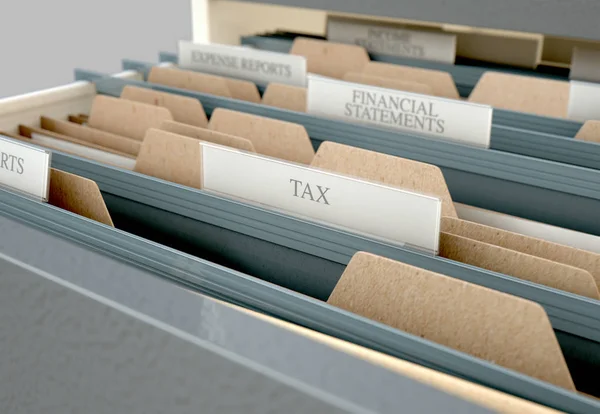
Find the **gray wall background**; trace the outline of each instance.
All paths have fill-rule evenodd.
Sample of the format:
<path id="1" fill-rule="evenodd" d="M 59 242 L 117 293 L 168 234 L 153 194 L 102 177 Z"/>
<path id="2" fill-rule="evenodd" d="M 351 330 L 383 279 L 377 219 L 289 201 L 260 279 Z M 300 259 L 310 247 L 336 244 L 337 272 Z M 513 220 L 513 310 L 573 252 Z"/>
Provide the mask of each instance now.
<path id="1" fill-rule="evenodd" d="M 2 59 L 0 70 L 0 98 L 73 82 L 73 69 L 77 67 L 106 72 L 116 72 L 120 70 L 120 59 L 127 58 L 157 62 L 159 51 L 176 51 L 177 41 L 181 39 L 192 40 L 191 0 L 0 0 L 0 15 L 2 19 L 0 26 L 0 48 Z"/>

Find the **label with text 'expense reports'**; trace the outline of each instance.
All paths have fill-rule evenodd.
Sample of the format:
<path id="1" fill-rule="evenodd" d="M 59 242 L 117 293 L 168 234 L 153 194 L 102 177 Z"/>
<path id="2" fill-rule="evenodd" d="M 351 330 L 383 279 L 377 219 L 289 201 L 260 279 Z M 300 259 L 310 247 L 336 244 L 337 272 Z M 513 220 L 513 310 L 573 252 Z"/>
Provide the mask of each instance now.
<path id="1" fill-rule="evenodd" d="M 469 103 L 456 100 L 406 92 L 361 84 L 347 82 L 315 75 L 308 75 L 307 113 L 319 116 L 401 130 L 411 133 L 424 134 L 441 139 L 445 139 L 469 145 L 488 148 L 490 144 L 492 117 L 492 107 L 485 105 Z"/>
<path id="2" fill-rule="evenodd" d="M 179 67 L 213 74 L 246 80 L 265 85 L 271 82 L 280 83 L 297 86 L 306 86 L 306 58 L 302 56 L 257 50 L 243 47 L 214 44 L 197 44 L 182 40 L 179 44 Z"/>
<path id="3" fill-rule="evenodd" d="M 330 16 L 327 23 L 327 39 L 332 42 L 346 43 L 360 45 L 372 53 L 386 54 L 388 55 L 443 62 L 453 64 L 455 60 L 456 50 L 456 35 L 433 30 L 414 30 L 378 23 L 370 23 L 356 20 Z"/>

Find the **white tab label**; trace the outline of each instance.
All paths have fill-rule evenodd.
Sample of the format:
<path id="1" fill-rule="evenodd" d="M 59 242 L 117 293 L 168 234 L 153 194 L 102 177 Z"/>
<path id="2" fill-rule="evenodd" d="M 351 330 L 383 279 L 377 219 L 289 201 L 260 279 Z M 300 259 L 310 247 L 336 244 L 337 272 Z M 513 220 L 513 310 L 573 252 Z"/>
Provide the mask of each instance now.
<path id="1" fill-rule="evenodd" d="M 573 80 L 576 80 L 592 82 L 600 82 L 600 50 L 587 49 L 579 47 L 575 47 L 573 53 L 569 78 Z"/>
<path id="2" fill-rule="evenodd" d="M 376 238 L 388 243 L 406 245 L 436 254 L 438 253 L 441 211 L 441 201 L 436 198 L 361 180 L 226 147 L 204 143 L 200 143 L 202 152 L 202 169 L 203 189 L 257 204 L 333 226 Z"/>
<path id="3" fill-rule="evenodd" d="M 11 188 L 44 201 L 48 201 L 51 154 L 49 151 L 43 150 L 0 135 L 0 184 L 7 187 Z"/>
<path id="4" fill-rule="evenodd" d="M 306 58 L 301 56 L 257 50 L 244 47 L 213 44 L 196 44 L 182 40 L 179 44 L 179 66 L 184 69 L 188 69 L 246 80 L 265 85 L 272 82 L 304 87 L 306 86 Z"/>
<path id="5" fill-rule="evenodd" d="M 401 130 L 411 133 L 424 134 L 438 138 L 451 140 L 469 145 L 488 148 L 490 141 L 493 110 L 491 106 L 469 103 L 460 101 L 341 81 L 314 75 L 308 75 L 307 112 L 314 115 Z"/>
<path id="6" fill-rule="evenodd" d="M 357 21 L 329 17 L 327 24 L 327 37 L 329 41 L 343 43 L 360 45 L 371 52 L 395 56 L 443 62 L 453 64 L 456 56 L 456 35 L 426 31 L 410 30 L 387 25 L 382 25 Z"/>
<path id="7" fill-rule="evenodd" d="M 584 122 L 588 120 L 600 120 L 600 84 L 591 83 L 576 81 L 570 81 L 570 91 L 568 107 L 568 118 Z"/>

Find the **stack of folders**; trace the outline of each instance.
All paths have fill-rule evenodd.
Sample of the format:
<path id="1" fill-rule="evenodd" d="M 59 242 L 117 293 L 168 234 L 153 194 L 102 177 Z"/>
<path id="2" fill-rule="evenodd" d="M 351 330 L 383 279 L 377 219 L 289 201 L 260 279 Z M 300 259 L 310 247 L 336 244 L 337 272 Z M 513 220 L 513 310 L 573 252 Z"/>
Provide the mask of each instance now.
<path id="1" fill-rule="evenodd" d="M 449 73 L 371 61 L 364 48 L 298 37 L 289 54 L 222 45 L 181 43 L 177 63 L 147 64 L 124 60 L 124 72 L 114 77 L 78 69 L 74 84 L 0 101 L 3 184 L 11 189 L 0 191 L 2 212 L 162 275 L 218 299 L 340 339 L 340 348 L 498 412 L 593 412 L 600 409 L 600 389 L 594 375 L 600 372 L 600 225 L 595 215 L 600 204 L 600 172 L 592 166 L 546 158 L 541 150 L 551 151 L 553 143 L 597 145 L 535 130 L 553 124 L 568 128 L 583 127 L 588 135 L 595 125 L 506 111 L 499 118 L 529 124 L 532 130 L 497 123 L 497 106 L 525 112 L 544 103 L 558 111 L 555 97 L 563 88 L 538 87 L 539 78 L 489 74 L 483 77 L 468 101 L 461 100 Z M 495 137 L 511 131 L 534 149 L 533 137 L 550 142 L 534 154 L 493 147 Z M 568 155 L 593 158 L 594 151 L 578 152 L 576 147 Z"/>

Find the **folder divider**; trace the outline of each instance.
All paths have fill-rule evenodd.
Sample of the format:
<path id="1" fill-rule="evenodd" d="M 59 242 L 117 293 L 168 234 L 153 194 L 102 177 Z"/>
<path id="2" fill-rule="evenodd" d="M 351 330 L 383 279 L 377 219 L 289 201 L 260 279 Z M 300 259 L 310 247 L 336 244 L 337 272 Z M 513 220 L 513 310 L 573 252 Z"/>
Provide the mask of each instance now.
<path id="1" fill-rule="evenodd" d="M 560 74 L 537 72 L 527 69 L 515 68 L 515 67 L 487 62 L 484 63 L 467 59 L 458 60 L 463 63 L 450 64 L 446 63 L 374 53 L 370 53 L 371 59 L 374 61 L 418 67 L 426 69 L 443 70 L 451 74 L 459 91 L 461 96 L 466 97 L 469 95 L 483 73 L 488 70 L 493 70 L 502 72 L 520 74 L 551 79 L 568 79 L 566 74 Z M 241 36 L 241 44 L 247 45 L 267 50 L 276 51 L 282 53 L 289 53 L 292 43 L 291 39 L 278 37 L 271 35 Z M 159 56 L 160 61 L 166 61 L 177 63 L 177 55 L 163 51 Z"/>
<path id="2" fill-rule="evenodd" d="M 494 113 L 493 123 L 499 125 L 557 135 L 573 137 L 581 126 L 580 122 L 562 118 L 555 118 L 495 108 Z M 487 70 L 478 68 L 467 68 L 456 65 L 452 67 L 449 65 L 440 63 L 414 60 L 408 60 L 403 58 L 388 56 L 384 59 L 378 59 L 381 55 L 372 55 L 374 61 L 379 60 L 383 62 L 439 70 L 451 70 L 451 72 L 468 69 L 471 77 L 466 83 L 470 84 L 470 89 L 474 88 L 479 79 Z M 293 41 L 289 39 L 276 39 L 255 37 L 242 38 L 242 43 L 250 44 L 260 49 L 276 51 L 283 53 L 288 53 L 292 46 Z M 463 96 L 467 97 L 472 92 L 464 87 L 466 81 L 457 79 L 456 84 Z M 559 77 L 536 73 L 536 77 L 554 79 L 566 79 L 566 77 Z M 526 71 L 511 71 L 518 74 L 526 74 Z M 169 54 L 161 53 L 160 58 L 166 58 Z M 494 67 L 494 72 L 500 69 Z M 172 56 L 169 60 L 174 61 Z"/>
<path id="3" fill-rule="evenodd" d="M 32 145 L 38 145 L 53 150 L 60 150 L 70 154 L 87 156 L 87 158 L 100 159 L 108 165 L 118 166 L 122 168 L 132 169 L 135 161 L 133 156 L 127 154 L 118 152 L 106 147 L 100 146 L 64 135 L 58 134 L 38 128 L 30 127 L 23 125 L 19 125 L 19 134 L 11 134 L 3 131 L 3 134 Z"/>
<path id="4" fill-rule="evenodd" d="M 298 162 L 322 164 L 328 169 L 378 181 L 382 176 L 385 183 L 419 192 L 431 193 L 441 196 L 444 201 L 444 214 L 456 217 L 456 212 L 440 170 L 436 167 L 375 153 L 371 153 L 347 147 L 343 148 L 327 142 L 321 146 L 316 158 L 304 129 L 297 125 L 218 108 L 212 114 L 210 125 L 213 129 L 225 128 L 234 136 L 246 135 L 259 144 L 262 153 Z M 463 240 L 460 233 L 456 235 L 443 234 L 441 248 L 442 256 L 539 283 L 584 296 L 600 299 L 597 287 L 591 275 L 585 271 L 534 257 L 528 257 L 521 253 L 492 246 L 473 240 Z M 134 170 L 152 176 L 195 188 L 201 188 L 201 173 L 200 150 L 196 140 L 150 128 L 146 133 Z M 116 100 L 98 96 L 92 107 L 92 113 L 97 112 L 97 105 L 103 108 Z M 141 121 L 123 113 L 119 121 L 132 126 Z M 155 104 L 175 101 L 179 96 L 162 93 L 162 99 Z M 119 125 L 111 125 L 108 119 L 103 127 L 119 129 Z M 302 147 L 307 148 L 305 159 L 294 158 L 303 154 Z M 26 135 L 32 128 L 21 126 Z M 512 263 L 520 263 L 517 268 L 506 265 Z M 192 109 L 200 105 L 199 101 L 195 100 Z M 409 182 L 404 178 L 407 174 L 412 177 Z M 364 162 L 370 155 L 375 158 Z M 333 145 L 334 152 L 327 150 Z M 323 150 L 329 155 L 323 157 Z M 147 90 L 151 96 L 154 91 Z M 481 232 L 486 227 L 479 227 Z M 140 110 L 149 109 L 142 106 Z M 558 271 L 559 277 L 554 276 Z"/>
<path id="5" fill-rule="evenodd" d="M 58 225 L 62 228 L 61 237 L 90 246 L 104 249 L 107 253 L 124 259 L 146 269 L 163 275 L 221 300 L 260 311 L 359 344 L 447 373 L 452 374 L 564 411 L 576 413 L 585 413 L 600 407 L 597 401 L 466 355 L 434 344 L 314 300 L 220 267 L 116 230 L 108 233 L 106 229 L 91 222 L 73 221 L 74 217 L 63 214 L 58 210 L 51 210 L 24 198 L 0 190 L 1 214 L 23 220 L 52 232 Z"/>
<path id="6" fill-rule="evenodd" d="M 175 67 L 151 67 L 145 77 L 147 79 L 153 79 L 153 83 L 166 83 L 174 87 L 183 88 L 225 97 L 232 97 L 232 94 L 225 78 L 210 74 L 185 72 L 181 71 Z"/>
<path id="7" fill-rule="evenodd" d="M 19 132 L 20 136 L 19 139 L 23 140 L 23 136 L 33 140 L 36 135 L 42 135 L 56 140 L 69 142 L 75 144 L 102 151 L 124 158 L 134 158 L 134 155 L 115 150 L 110 147 L 95 144 L 87 141 L 74 138 L 69 135 L 56 133 L 52 131 L 40 128 L 32 127 L 24 125 L 19 125 Z"/>
<path id="8" fill-rule="evenodd" d="M 538 79 L 526 76 L 509 75 L 495 72 L 485 72 L 468 98 L 468 102 L 487 104 L 499 109 L 507 109 L 518 112 L 531 113 L 543 116 L 562 118 L 566 118 L 569 95 L 569 82 L 545 79 Z"/>
<path id="9" fill-rule="evenodd" d="M 334 78 L 341 79 L 346 72 L 360 72 L 370 60 L 367 52 L 363 47 L 355 45 L 317 41 L 313 39 L 305 38 L 298 38 L 293 44 L 288 54 L 303 56 L 306 57 L 307 67 L 307 72 L 311 73 L 315 73 Z"/>
<path id="10" fill-rule="evenodd" d="M 150 128 L 158 128 L 164 120 L 173 120 L 171 113 L 167 108 L 153 105 L 105 96 L 100 95 L 95 97 L 90 113 L 88 121 L 89 126 L 100 130 L 142 141 L 144 139 L 146 131 Z"/>
<path id="11" fill-rule="evenodd" d="M 200 188 L 202 180 L 201 176 L 202 166 L 200 162 L 200 145 L 196 139 L 182 136 L 157 129 L 151 128 L 146 132 L 134 170 L 140 173 L 160 178 L 193 188 Z"/>
<path id="12" fill-rule="evenodd" d="M 304 164 L 310 164 L 315 156 L 313 147 L 305 129 L 300 125 L 287 122 L 220 108 L 216 108 L 212 112 L 208 127 L 212 130 L 247 139 L 251 142 L 258 153 L 281 159 Z"/>
<path id="13" fill-rule="evenodd" d="M 531 130 L 528 125 L 523 129 L 500 125 L 492 124 L 491 148 L 497 150 L 595 169 L 600 169 L 600 147 L 587 145 L 587 142 L 575 142 L 571 138 L 575 132 L 568 130 L 566 138 L 555 133 L 544 133 Z M 262 104 L 301 112 L 306 112 L 306 89 L 272 83 L 268 87 L 263 96 Z M 430 93 L 421 89 L 430 86 L 418 83 L 399 81 L 392 77 L 388 78 L 372 77 L 363 73 L 348 72 L 344 75 L 347 79 L 385 87 L 422 93 Z M 381 66 L 384 74 L 391 75 L 395 69 L 401 71 L 413 68 L 394 68 L 392 64 L 387 66 Z M 448 89 L 448 83 L 446 82 L 439 87 Z M 124 68 L 128 67 L 129 63 L 124 61 Z M 373 61 L 371 65 L 383 65 Z M 499 112 L 495 109 L 494 114 Z"/>
<path id="14" fill-rule="evenodd" d="M 560 260 L 554 261 L 536 255 L 530 250 L 526 255 L 513 243 L 496 244 L 495 239 L 499 236 L 500 230 L 465 222 L 459 219 L 441 171 L 434 166 L 329 142 L 324 142 L 319 148 L 312 165 L 319 168 L 375 181 L 439 197 L 442 201 L 442 219 L 452 220 L 457 224 L 450 228 L 452 234 L 448 232 L 448 226 L 441 227 L 439 255 L 443 257 L 501 273 L 595 299 L 600 299 L 597 284 L 589 270 L 596 270 L 596 266 L 590 266 L 589 260 L 595 260 L 600 264 L 600 256 L 596 257 L 591 254 L 566 263 Z M 564 252 L 575 253 L 567 247 L 563 247 Z M 476 227 L 477 232 L 463 230 Z M 534 238 L 529 242 L 538 242 Z M 581 262 L 582 269 L 577 265 Z"/>
<path id="15" fill-rule="evenodd" d="M 459 99 L 459 95 L 455 85 L 451 77 L 448 73 L 441 71 L 389 64 L 387 63 L 369 61 L 363 68 L 361 72 L 368 75 L 378 76 L 391 79 L 408 80 L 429 86 L 432 90 L 432 95 L 442 97 L 453 99 Z"/>
<path id="16" fill-rule="evenodd" d="M 208 116 L 218 107 L 279 119 L 303 125 L 316 146 L 325 140 L 337 142 L 437 165 L 441 167 L 453 197 L 454 201 L 588 233 L 600 235 L 600 225 L 595 218 L 596 204 L 600 198 L 600 172 L 583 168 L 539 160 L 533 158 L 463 146 L 454 143 L 422 138 L 398 132 L 313 117 L 308 115 L 190 91 L 137 81 L 108 78 L 92 72 L 77 70 L 76 79 L 93 81 L 100 93 L 119 97 L 123 85 L 132 85 L 194 97 L 200 100 Z M 541 200 L 553 198 L 560 201 L 542 203 L 543 209 L 537 208 Z M 504 192 L 505 197 L 499 198 L 497 192 Z M 494 195 L 488 192 L 495 185 Z M 573 208 L 577 209 L 577 214 L 573 214 Z"/>
<path id="17" fill-rule="evenodd" d="M 307 88 L 275 83 L 271 83 L 266 88 L 263 94 L 261 103 L 264 105 L 271 106 L 298 112 L 306 112 Z"/>
<path id="18" fill-rule="evenodd" d="M 298 249 L 312 256 L 318 256 L 344 267 L 356 251 L 366 251 L 494 289 L 532 300 L 543 305 L 554 323 L 562 330 L 600 342 L 600 319 L 599 302 L 572 295 L 499 274 L 441 258 L 434 258 L 405 249 L 394 247 L 295 218 L 281 215 L 255 206 L 251 207 L 237 202 L 206 193 L 189 189 L 184 191 L 177 185 L 152 178 L 135 175 L 91 162 L 82 162 L 76 157 L 55 153 L 56 164 L 62 168 L 81 175 L 95 178 L 107 198 L 124 197 L 134 202 L 148 204 L 171 213 L 206 222 L 249 235 L 259 232 L 261 238 L 271 243 L 277 243 L 292 249 Z M 325 301 L 339 277 L 337 271 L 328 276 L 322 271 L 318 282 L 310 286 L 305 283 L 312 279 L 309 273 L 294 282 L 278 280 L 279 284 Z M 153 194 L 149 200 L 144 194 Z"/>
<path id="19" fill-rule="evenodd" d="M 97 183 L 87 178 L 69 172 L 54 168 L 50 168 L 48 203 L 53 206 L 86 218 L 114 227 L 112 219 Z M 23 140 L 20 136 L 5 132 L 0 132 L 0 134 L 14 139 Z"/>
<path id="20" fill-rule="evenodd" d="M 226 255 L 234 255 L 235 266 L 253 274 L 259 273 L 263 279 L 311 296 L 325 299 L 342 271 L 334 268 L 344 265 L 349 260 L 339 253 L 346 251 L 350 256 L 358 250 L 366 250 L 465 280 L 466 265 L 446 261 L 445 267 L 431 269 L 440 259 L 429 258 L 435 262 L 413 263 L 418 257 L 404 249 L 395 249 L 379 243 L 372 244 L 367 249 L 350 247 L 349 252 L 345 246 L 340 251 L 340 241 L 324 244 L 324 240 L 333 240 L 330 235 L 324 234 L 321 226 L 311 227 L 309 233 L 301 227 L 292 229 L 281 223 L 272 224 L 273 218 L 281 218 L 277 214 L 264 221 L 236 214 L 252 212 L 257 213 L 257 209 L 225 199 L 218 200 L 241 208 L 241 213 L 232 213 L 222 205 L 215 205 L 207 210 L 201 200 L 207 197 L 206 193 L 196 191 L 194 201 L 185 201 L 182 196 L 191 192 L 169 183 L 164 183 L 180 191 L 166 193 L 156 188 L 147 187 L 146 182 L 157 183 L 149 177 L 140 177 L 142 181 L 128 187 L 124 182 L 124 176 L 106 181 L 106 169 L 99 165 L 100 173 L 90 173 L 91 163 L 79 163 L 75 161 L 73 171 L 107 184 L 101 186 L 112 212 L 117 215 L 118 220 L 133 232 L 175 246 L 185 239 L 184 250 L 193 252 L 207 249 L 198 238 L 199 233 L 209 242 L 208 250 L 216 249 L 221 256 L 225 253 L 222 249 L 226 246 Z M 546 307 L 550 303 L 548 313 L 557 329 L 556 333 L 569 361 L 590 357 L 578 355 L 589 347 L 583 338 L 600 337 L 589 330 L 591 322 L 600 328 L 599 321 L 593 322 L 588 315 L 599 314 L 597 310 L 576 314 L 571 313 L 571 306 L 564 303 L 559 305 L 545 297 L 545 301 L 536 300 Z M 300 263 L 298 258 L 280 258 L 290 269 L 273 268 L 272 264 L 251 262 L 249 257 L 237 257 L 250 254 L 252 259 L 261 254 L 272 256 L 275 252 L 266 252 L 261 244 L 276 243 L 288 256 L 293 250 L 304 256 Z M 466 279 L 478 284 L 505 291 L 511 287 L 504 285 L 505 281 L 520 282 L 506 276 L 470 267 L 476 272 Z M 262 252 L 249 252 L 245 242 L 240 246 L 238 241 L 230 240 L 221 242 L 224 230 L 210 231 L 207 225 L 237 232 L 241 231 L 253 240 L 251 244 Z M 518 284 L 510 293 L 527 298 L 526 285 Z M 545 290 L 540 285 L 532 285 L 535 297 Z M 573 304 L 581 305 L 584 298 L 572 296 Z M 593 362 L 593 358 L 584 366 L 600 365 L 600 361 Z M 569 293 L 556 291 L 562 298 L 569 297 Z M 326 257 L 333 257 L 334 262 L 322 262 Z M 347 233 L 335 232 L 343 237 L 349 237 Z M 495 276 L 500 276 L 504 280 L 499 284 Z M 398 259 L 397 254 L 409 255 Z M 164 235 L 166 231 L 178 235 Z M 593 305 L 598 308 L 598 302 L 592 301 Z M 576 332 L 584 336 L 578 339 Z M 590 349 L 591 355 L 598 354 Z M 66 155 L 67 160 L 75 159 Z M 66 170 L 72 166 L 63 166 Z M 381 249 L 388 250 L 382 254 Z"/>
<path id="21" fill-rule="evenodd" d="M 253 143 L 248 139 L 239 137 L 204 128 L 200 128 L 172 121 L 164 121 L 160 127 L 161 130 L 175 134 L 197 139 L 231 147 L 250 152 L 256 152 Z"/>
<path id="22" fill-rule="evenodd" d="M 600 287 L 600 254 L 574 248 L 531 237 L 529 237 L 476 223 L 451 217 L 443 217 L 441 224 L 442 231 L 486 243 L 547 259 L 554 262 L 566 264 L 589 272 L 598 287 Z"/>
<path id="23" fill-rule="evenodd" d="M 256 85 L 252 82 L 197 72 L 180 70 L 174 67 L 160 67 L 156 66 L 151 68 L 147 77 L 150 82 L 165 84 L 175 87 L 188 89 L 206 93 L 252 102 L 260 102 L 260 94 Z"/>
<path id="24" fill-rule="evenodd" d="M 440 256 L 456 261 L 473 265 L 483 269 L 494 271 L 557 289 L 594 299 L 600 301 L 600 296 L 598 286 L 589 272 L 576 266 L 572 266 L 519 252 L 515 250 L 505 249 L 492 243 L 486 243 L 458 235 L 442 231 L 440 235 Z"/>
<path id="25" fill-rule="evenodd" d="M 217 97 L 177 88 L 170 88 L 163 85 L 148 83 L 138 85 L 153 89 L 173 92 L 189 96 L 194 96 L 200 99 L 208 114 L 214 108 L 219 106 L 250 113 L 261 115 L 265 114 L 272 118 L 276 118 L 304 125 L 310 131 L 313 125 L 321 127 L 321 122 L 330 124 L 334 130 L 330 132 L 331 140 L 335 139 L 333 134 L 349 138 L 356 129 L 373 128 L 365 126 L 333 120 L 322 120 L 307 114 L 296 113 L 292 114 L 272 108 L 265 108 L 261 110 L 260 106 L 249 106 L 242 102 L 233 103 L 232 101 L 224 100 Z M 416 136 L 402 131 L 392 131 L 379 129 L 376 139 L 373 132 L 369 137 L 369 141 L 375 141 L 379 144 L 392 145 L 400 143 L 403 138 Z M 89 71 L 76 71 L 76 75 L 85 80 L 96 80 L 101 76 Z M 481 156 L 473 157 L 474 161 L 482 157 L 489 158 L 496 158 L 503 155 L 481 149 L 477 149 L 481 152 Z M 425 146 L 429 143 L 438 141 L 428 136 L 419 142 L 414 142 L 415 146 Z M 505 154 L 505 158 L 512 160 L 524 160 L 529 158 L 520 158 Z M 110 91 L 111 86 L 106 86 L 106 93 L 116 94 L 117 86 L 115 86 L 115 91 Z M 114 83 L 119 81 L 114 79 L 107 79 L 102 82 Z M 441 145 L 457 145 L 450 142 L 440 142 Z M 551 164 L 554 168 L 569 167 Z M 466 151 L 474 149 L 460 146 Z M 129 84 L 136 84 L 135 81 L 125 81 Z M 561 177 L 552 177 L 559 181 Z M 510 170 L 514 170 L 517 166 L 513 166 Z M 536 163 L 532 159 L 529 163 Z M 314 140 L 313 133 L 310 137 Z M 127 61 L 124 66 L 128 67 Z M 574 140 L 568 140 L 569 143 Z M 535 164 L 542 165 L 542 163 Z"/>
<path id="26" fill-rule="evenodd" d="M 532 376 L 571 390 L 575 388 L 560 348 L 544 310 L 538 304 L 441 275 L 368 253 L 358 252 L 353 257 L 332 292 L 327 302 L 336 306 L 416 335 Z"/>
<path id="27" fill-rule="evenodd" d="M 121 153 L 133 156 L 138 155 L 141 143 L 137 140 L 114 134 L 109 133 L 101 130 L 85 126 L 75 122 L 55 119 L 43 116 L 40 116 L 40 126 L 44 133 L 50 132 L 59 135 L 63 137 L 67 136 L 91 144 L 97 145 L 117 151 Z"/>
<path id="28" fill-rule="evenodd" d="M 114 225 L 99 188 L 97 184 L 91 180 L 66 172 L 51 168 L 49 203 L 55 206 L 78 215 L 107 225 L 113 227 Z"/>
<path id="29" fill-rule="evenodd" d="M 124 99 L 148 104 L 166 108 L 170 111 L 174 121 L 200 127 L 206 127 L 208 123 L 206 115 L 202 106 L 198 100 L 192 98 L 163 93 L 146 89 L 129 86 L 124 88 L 120 97 Z"/>

